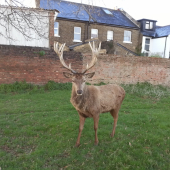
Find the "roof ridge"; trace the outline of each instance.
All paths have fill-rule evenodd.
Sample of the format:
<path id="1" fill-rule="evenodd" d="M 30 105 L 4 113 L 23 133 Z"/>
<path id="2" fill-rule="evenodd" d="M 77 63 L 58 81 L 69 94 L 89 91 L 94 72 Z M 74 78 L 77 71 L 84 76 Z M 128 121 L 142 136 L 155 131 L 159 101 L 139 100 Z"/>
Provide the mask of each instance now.
<path id="1" fill-rule="evenodd" d="M 130 18 L 130 22 L 131 20 L 139 29 L 140 27 L 140 23 L 139 23 L 131 16 L 125 11 L 121 8 L 122 9 L 119 8 L 118 10 L 122 12 L 122 14 L 124 14 L 129 20 Z"/>

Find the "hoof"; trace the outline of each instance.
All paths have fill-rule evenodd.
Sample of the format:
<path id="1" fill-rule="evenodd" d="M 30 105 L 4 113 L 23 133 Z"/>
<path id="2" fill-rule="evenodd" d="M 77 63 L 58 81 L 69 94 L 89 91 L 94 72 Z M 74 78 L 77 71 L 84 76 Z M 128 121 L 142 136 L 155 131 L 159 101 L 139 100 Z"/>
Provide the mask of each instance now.
<path id="1" fill-rule="evenodd" d="M 98 142 L 95 142 L 94 145 L 97 146 L 98 146 Z"/>
<path id="2" fill-rule="evenodd" d="M 114 137 L 114 134 L 110 134 L 111 137 Z"/>
<path id="3" fill-rule="evenodd" d="M 75 147 L 79 147 L 80 145 L 81 144 L 76 144 Z"/>

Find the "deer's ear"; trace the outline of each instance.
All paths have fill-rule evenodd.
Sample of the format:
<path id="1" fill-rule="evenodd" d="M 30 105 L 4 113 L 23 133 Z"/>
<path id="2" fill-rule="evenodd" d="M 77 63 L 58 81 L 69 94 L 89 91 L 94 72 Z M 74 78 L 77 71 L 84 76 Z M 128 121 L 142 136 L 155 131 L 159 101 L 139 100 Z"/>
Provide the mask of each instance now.
<path id="1" fill-rule="evenodd" d="M 92 78 L 94 76 L 95 72 L 91 72 L 93 73 L 89 73 L 85 74 L 85 77 L 88 78 Z"/>
<path id="2" fill-rule="evenodd" d="M 73 76 L 73 74 L 65 72 L 63 72 L 63 75 L 67 78 L 72 78 Z"/>

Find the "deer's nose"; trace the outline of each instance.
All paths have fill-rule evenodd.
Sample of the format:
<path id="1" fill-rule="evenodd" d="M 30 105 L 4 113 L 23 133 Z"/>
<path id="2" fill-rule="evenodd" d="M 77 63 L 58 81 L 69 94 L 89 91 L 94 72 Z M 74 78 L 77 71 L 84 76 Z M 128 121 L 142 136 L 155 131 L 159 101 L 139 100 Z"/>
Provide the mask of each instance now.
<path id="1" fill-rule="evenodd" d="M 82 90 L 77 90 L 77 94 L 80 94 L 78 95 L 82 94 Z"/>

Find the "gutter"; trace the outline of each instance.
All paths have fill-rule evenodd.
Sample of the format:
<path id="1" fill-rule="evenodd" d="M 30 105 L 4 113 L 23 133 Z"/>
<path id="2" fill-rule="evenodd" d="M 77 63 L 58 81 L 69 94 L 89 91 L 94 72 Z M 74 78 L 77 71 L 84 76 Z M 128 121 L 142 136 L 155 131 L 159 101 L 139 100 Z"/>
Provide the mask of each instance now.
<path id="1" fill-rule="evenodd" d="M 165 42 L 164 55 L 164 59 L 165 57 L 165 53 L 166 49 L 167 37 L 169 36 L 166 36 Z"/>

